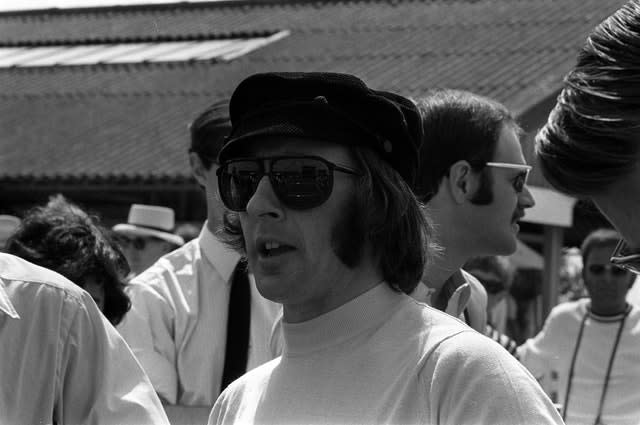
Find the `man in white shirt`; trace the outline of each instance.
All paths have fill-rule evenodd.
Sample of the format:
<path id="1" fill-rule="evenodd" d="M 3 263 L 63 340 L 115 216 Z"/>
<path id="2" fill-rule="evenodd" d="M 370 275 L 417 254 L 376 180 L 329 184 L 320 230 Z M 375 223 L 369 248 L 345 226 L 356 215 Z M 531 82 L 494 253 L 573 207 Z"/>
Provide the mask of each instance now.
<path id="1" fill-rule="evenodd" d="M 583 242 L 581 247 L 583 262 L 582 274 L 589 297 L 559 304 L 551 310 L 543 328 L 534 338 L 529 339 L 517 349 L 520 360 L 540 382 L 551 398 L 562 406 L 563 418 L 568 425 L 595 424 L 637 425 L 640 418 L 640 338 L 640 308 L 627 302 L 625 297 L 634 282 L 635 276 L 628 271 L 609 264 L 610 255 L 620 238 L 616 231 L 609 229 L 599 229 L 590 233 Z"/>
<path id="2" fill-rule="evenodd" d="M 194 176 L 206 193 L 207 219 L 198 237 L 159 259 L 155 264 L 131 281 L 130 292 L 132 308 L 118 328 L 140 361 L 165 405 L 168 416 L 175 423 L 203 423 L 223 386 L 246 371 L 273 358 L 270 345 L 272 328 L 280 308 L 277 304 L 267 301 L 257 291 L 251 275 L 240 307 L 230 305 L 235 268 L 240 259 L 240 255 L 222 244 L 214 235 L 220 223 L 222 208 L 217 194 L 216 157 L 230 126 L 228 118 L 228 101 L 221 101 L 212 105 L 195 119 L 191 127 L 191 145 L 189 157 Z M 242 326 L 235 327 L 227 315 L 239 312 Z M 230 372 L 234 360 L 240 360 L 239 371 Z M 245 344 L 240 348 L 235 349 L 235 342 Z M 225 369 L 229 376 L 223 377 Z"/>
<path id="3" fill-rule="evenodd" d="M 372 90 L 353 75 L 327 73 L 268 73 L 249 76 L 235 89 L 230 106 L 233 129 L 220 154 L 219 191 L 226 208 L 225 232 L 227 241 L 246 255 L 262 295 L 283 305 L 282 333 L 284 344 L 282 356 L 245 374 L 226 389 L 217 400 L 209 419 L 210 424 L 511 424 L 561 424 L 558 412 L 529 373 L 507 352 L 461 322 L 406 295 L 418 285 L 430 247 L 431 230 L 410 187 L 416 175 L 421 134 L 420 115 L 413 102 L 395 94 Z"/>
<path id="4" fill-rule="evenodd" d="M 469 92 L 445 89 L 432 92 L 417 101 L 422 114 L 424 131 L 424 143 L 420 154 L 421 168 L 416 193 L 426 206 L 436 228 L 436 239 L 443 252 L 424 270 L 423 285 L 419 285 L 413 295 L 417 299 L 459 318 L 481 333 L 485 333 L 486 323 L 487 293 L 476 278 L 462 270 L 462 265 L 472 257 L 492 255 L 506 255 L 515 252 L 519 227 L 518 222 L 524 215 L 524 210 L 533 206 L 535 202 L 526 186 L 526 180 L 531 167 L 526 164 L 519 139 L 520 129 L 510 112 L 498 102 Z"/>
<path id="5" fill-rule="evenodd" d="M 100 311 L 89 294 L 75 284 L 55 272 L 35 265 L 12 255 L 0 253 L 0 424 L 138 424 L 142 425 L 169 424 L 160 402 L 149 380 L 122 338 Z"/>

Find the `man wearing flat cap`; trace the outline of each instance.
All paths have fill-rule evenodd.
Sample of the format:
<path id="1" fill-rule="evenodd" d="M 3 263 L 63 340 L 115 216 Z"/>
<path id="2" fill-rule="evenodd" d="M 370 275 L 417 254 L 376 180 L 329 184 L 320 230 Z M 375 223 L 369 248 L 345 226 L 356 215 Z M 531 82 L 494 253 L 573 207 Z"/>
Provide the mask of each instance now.
<path id="1" fill-rule="evenodd" d="M 530 374 L 506 351 L 454 318 L 408 297 L 420 280 L 426 259 L 433 253 L 431 228 L 410 188 L 416 174 L 421 129 L 419 112 L 411 101 L 400 96 L 371 89 L 352 75 L 320 73 L 272 73 L 250 76 L 237 87 L 230 102 L 232 131 L 219 156 L 218 178 L 221 199 L 227 208 L 225 232 L 227 242 L 245 254 L 262 296 L 283 305 L 282 329 L 284 344 L 282 356 L 251 371 L 232 383 L 217 400 L 209 419 L 209 424 L 348 424 L 352 423 L 383 424 L 557 424 L 562 423 L 557 411 Z"/>

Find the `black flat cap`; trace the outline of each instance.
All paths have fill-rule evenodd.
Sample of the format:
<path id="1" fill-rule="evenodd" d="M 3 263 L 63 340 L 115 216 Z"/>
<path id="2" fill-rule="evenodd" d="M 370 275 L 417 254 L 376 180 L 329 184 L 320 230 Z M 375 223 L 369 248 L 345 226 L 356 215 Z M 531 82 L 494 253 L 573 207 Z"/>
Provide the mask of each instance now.
<path id="1" fill-rule="evenodd" d="M 369 147 L 379 153 L 412 187 L 418 170 L 418 152 L 422 138 L 422 129 L 419 111 L 411 100 L 396 94 L 369 89 L 358 77 L 346 74 L 313 72 L 315 73 L 265 73 L 252 75 L 241 82 L 235 90 L 230 101 L 231 132 L 219 155 L 219 161 L 223 162 L 237 155 L 245 141 L 267 136 L 286 136 L 330 141 L 347 145 L 359 145 Z"/>

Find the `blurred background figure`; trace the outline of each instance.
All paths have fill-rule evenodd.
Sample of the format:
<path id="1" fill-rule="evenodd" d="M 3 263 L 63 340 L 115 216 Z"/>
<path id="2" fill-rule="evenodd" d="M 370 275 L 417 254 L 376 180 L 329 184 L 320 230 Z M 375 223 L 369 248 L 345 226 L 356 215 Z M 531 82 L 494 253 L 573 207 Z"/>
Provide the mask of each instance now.
<path id="1" fill-rule="evenodd" d="M 109 231 L 98 224 L 98 218 L 90 216 L 78 206 L 70 202 L 61 195 L 55 195 L 45 206 L 39 206 L 27 211 L 21 223 L 7 242 L 6 251 L 33 263 L 57 272 L 86 290 L 92 297 L 102 312 L 113 325 L 118 324 L 130 307 L 130 301 L 124 290 L 126 277 L 129 272 L 127 261 L 115 242 L 109 235 Z"/>
<path id="2" fill-rule="evenodd" d="M 198 237 L 201 231 L 202 226 L 196 223 L 189 222 L 185 222 L 177 226 L 175 230 L 175 234 L 183 238 L 184 244 Z"/>
<path id="3" fill-rule="evenodd" d="M 487 327 L 485 334 L 498 342 L 513 355 L 518 344 L 512 339 L 511 325 L 515 320 L 517 307 L 514 299 L 510 296 L 509 291 L 514 279 L 515 270 L 507 257 L 499 256 L 474 257 L 463 266 L 465 270 L 479 280 L 487 293 Z"/>
<path id="4" fill-rule="evenodd" d="M 128 216 L 127 223 L 116 224 L 112 230 L 118 234 L 118 240 L 129 263 L 131 270 L 130 278 L 140 273 L 148 268 L 163 255 L 185 244 L 183 238 L 173 233 L 175 223 L 174 210 L 167 207 L 152 205 L 132 204 Z"/>
<path id="5" fill-rule="evenodd" d="M 478 279 L 485 289 L 488 295 L 487 306 L 487 322 L 500 333 L 508 333 L 508 321 L 515 319 L 515 302 L 509 293 L 510 288 L 513 282 L 515 271 L 507 257 L 499 256 L 487 256 L 485 257 L 477 257 L 470 260 L 465 264 L 464 269 Z"/>
<path id="6" fill-rule="evenodd" d="M 19 225 L 21 220 L 17 217 L 10 215 L 0 215 L 0 252 L 6 251 L 5 250 L 6 243 L 8 239 L 13 233 Z"/>
<path id="7" fill-rule="evenodd" d="M 640 309 L 626 302 L 626 296 L 636 277 L 631 272 L 610 264 L 611 254 L 619 239 L 619 234 L 612 229 L 599 229 L 587 235 L 581 247 L 584 266 L 582 272 L 588 297 L 560 304 L 551 311 L 541 332 L 518 348 L 518 357 L 538 380 L 553 400 L 563 406 L 563 417 L 567 424 L 599 424 L 604 423 L 637 424 L 640 417 L 640 334 Z"/>

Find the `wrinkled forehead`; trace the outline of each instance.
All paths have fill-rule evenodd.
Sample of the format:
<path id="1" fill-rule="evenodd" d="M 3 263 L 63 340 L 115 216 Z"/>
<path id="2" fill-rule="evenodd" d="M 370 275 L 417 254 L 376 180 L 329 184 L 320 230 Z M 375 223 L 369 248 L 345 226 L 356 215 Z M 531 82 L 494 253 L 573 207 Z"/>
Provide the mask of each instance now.
<path id="1" fill-rule="evenodd" d="M 346 165 L 352 165 L 353 163 L 349 148 L 341 144 L 333 142 L 321 140 L 292 137 L 272 136 L 251 140 L 244 143 L 242 147 L 238 149 L 235 156 L 240 157 L 263 157 L 283 155 L 303 155 L 318 156 L 330 161 Z"/>

